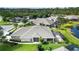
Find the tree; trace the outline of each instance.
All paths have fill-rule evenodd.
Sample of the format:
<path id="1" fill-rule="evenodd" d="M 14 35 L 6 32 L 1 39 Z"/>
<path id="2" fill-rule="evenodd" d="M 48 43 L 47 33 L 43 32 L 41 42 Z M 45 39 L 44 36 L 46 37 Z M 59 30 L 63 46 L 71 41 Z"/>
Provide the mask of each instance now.
<path id="1" fill-rule="evenodd" d="M 3 34 L 3 30 L 0 30 L 0 42 L 2 42 L 2 38 L 4 33 Z"/>
<path id="2" fill-rule="evenodd" d="M 38 47 L 39 52 L 40 51 L 44 51 L 44 47 L 43 49 L 42 44 L 39 44 Z"/>
<path id="3" fill-rule="evenodd" d="M 61 25 L 62 25 L 70 21 L 67 19 L 61 18 L 63 17 L 58 17 L 58 23 L 59 21 L 58 26 L 60 29 Z"/>
<path id="4" fill-rule="evenodd" d="M 48 44 L 48 42 L 43 40 L 43 38 L 41 36 L 39 39 L 42 45 L 43 44 Z"/>
<path id="5" fill-rule="evenodd" d="M 1 29 L 0 31 L 0 37 L 4 36 L 3 35 L 3 31 Z"/>
<path id="6" fill-rule="evenodd" d="M 27 19 L 23 19 L 22 22 L 25 23 L 29 21 Z"/>
<path id="7" fill-rule="evenodd" d="M 48 47 L 50 48 L 47 50 L 52 51 L 52 47 Z"/>

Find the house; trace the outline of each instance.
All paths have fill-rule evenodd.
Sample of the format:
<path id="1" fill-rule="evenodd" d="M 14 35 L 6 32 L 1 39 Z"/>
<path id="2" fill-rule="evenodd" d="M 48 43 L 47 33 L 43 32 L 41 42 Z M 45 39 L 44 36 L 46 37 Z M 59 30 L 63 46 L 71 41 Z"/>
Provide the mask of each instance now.
<path id="1" fill-rule="evenodd" d="M 31 21 L 36 25 L 51 25 L 53 21 L 49 20 L 46 18 L 38 18 Z"/>
<path id="2" fill-rule="evenodd" d="M 11 22 L 16 22 L 16 23 L 20 22 L 25 18 L 19 17 L 15 17 L 9 20 Z"/>
<path id="3" fill-rule="evenodd" d="M 10 19 L 9 20 L 10 22 L 14 22 L 18 23 L 23 21 L 24 20 L 29 20 L 31 18 L 29 16 L 25 16 L 21 17 L 18 16 Z"/>
<path id="4" fill-rule="evenodd" d="M 52 22 L 56 22 L 58 17 L 59 16 L 52 16 L 48 17 L 48 19 L 54 21 Z"/>
<path id="5" fill-rule="evenodd" d="M 0 27 L 1 28 L 2 28 L 4 35 L 5 36 L 9 34 L 11 29 L 15 28 L 14 27 L 13 25 L 3 25 L 1 26 Z"/>
<path id="6" fill-rule="evenodd" d="M 39 41 L 40 36 L 44 41 L 52 41 L 53 42 L 55 37 L 54 36 L 52 32 L 49 28 L 50 27 L 37 25 L 35 26 L 22 27 L 18 29 L 13 33 L 11 34 L 11 38 L 13 38 L 9 41 L 22 42 L 39 42 L 40 40 Z"/>
<path id="7" fill-rule="evenodd" d="M 58 25 L 58 16 L 51 16 L 47 18 L 49 19 L 47 20 L 52 20 L 53 21 L 52 26 L 55 27 Z"/>
<path id="8" fill-rule="evenodd" d="M 38 25 L 49 26 L 50 27 L 55 26 L 55 23 L 57 19 L 52 17 L 48 17 L 50 18 L 41 18 L 33 19 L 30 21 L 36 25 Z"/>
<path id="9" fill-rule="evenodd" d="M 66 16 L 63 18 L 67 19 L 75 21 L 79 21 L 79 17 L 75 15 L 70 15 Z"/>
<path id="10" fill-rule="evenodd" d="M 30 16 L 24 16 L 25 19 L 30 19 Z"/>

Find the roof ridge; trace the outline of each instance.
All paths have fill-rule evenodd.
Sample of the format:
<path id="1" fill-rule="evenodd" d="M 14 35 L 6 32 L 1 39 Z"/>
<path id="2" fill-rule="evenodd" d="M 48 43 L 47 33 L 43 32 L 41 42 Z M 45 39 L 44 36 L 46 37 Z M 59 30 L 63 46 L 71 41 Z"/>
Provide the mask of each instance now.
<path id="1" fill-rule="evenodd" d="M 23 28 L 24 27 L 20 28 L 17 30 L 13 32 L 15 33 L 11 34 L 12 35 Z"/>
<path id="2" fill-rule="evenodd" d="M 23 36 L 30 31 L 35 27 L 37 26 L 32 26 L 29 30 L 24 33 L 21 37 Z"/>

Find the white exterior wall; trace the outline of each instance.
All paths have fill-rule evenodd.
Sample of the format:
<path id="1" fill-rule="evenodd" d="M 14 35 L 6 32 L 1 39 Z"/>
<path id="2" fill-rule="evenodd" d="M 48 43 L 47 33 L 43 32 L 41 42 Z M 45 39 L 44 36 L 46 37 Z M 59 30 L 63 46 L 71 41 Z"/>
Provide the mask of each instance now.
<path id="1" fill-rule="evenodd" d="M 14 40 L 20 40 L 19 36 L 12 36 L 10 37 Z"/>
<path id="2" fill-rule="evenodd" d="M 32 38 L 20 37 L 20 40 L 23 41 L 29 42 L 33 42 L 33 39 Z"/>
<path id="3" fill-rule="evenodd" d="M 45 37 L 44 39 L 45 43 L 47 40 Z"/>
<path id="4" fill-rule="evenodd" d="M 56 35 L 56 41 L 60 42 L 64 41 L 63 40 L 60 35 Z"/>

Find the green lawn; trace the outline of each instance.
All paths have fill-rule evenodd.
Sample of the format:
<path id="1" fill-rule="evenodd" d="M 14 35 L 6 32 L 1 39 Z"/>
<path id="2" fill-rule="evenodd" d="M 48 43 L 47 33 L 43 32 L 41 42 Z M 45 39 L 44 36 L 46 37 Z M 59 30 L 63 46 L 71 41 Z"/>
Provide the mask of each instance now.
<path id="1" fill-rule="evenodd" d="M 67 28 L 68 27 L 75 26 L 73 25 L 79 24 L 79 22 L 74 21 L 70 21 L 72 22 L 69 22 L 66 24 L 61 25 L 61 27 Z"/>
<path id="2" fill-rule="evenodd" d="M 54 31 L 58 31 L 59 32 L 63 35 L 64 35 L 66 41 L 70 42 L 68 43 L 71 44 L 69 43 L 79 46 L 79 39 L 74 36 L 74 34 L 73 36 L 71 30 L 70 32 L 70 27 L 71 27 L 76 24 L 79 24 L 79 22 L 70 22 L 72 23 L 62 24 L 60 28 L 53 29 Z"/>
<path id="3" fill-rule="evenodd" d="M 22 45 L 21 46 L 21 47 L 14 50 L 17 51 L 37 51 L 37 45 L 33 44 L 24 44 Z"/>
<path id="4" fill-rule="evenodd" d="M 8 22 L 0 21 L 0 25 L 10 25 L 12 23 Z"/>
<path id="5" fill-rule="evenodd" d="M 22 44 L 14 45 L 14 46 L 10 44 L 0 44 L 0 51 L 37 51 L 38 50 L 37 45 L 38 44 Z M 49 44 L 44 44 L 41 46 L 45 49 L 43 50 L 48 50 L 50 46 L 53 50 L 54 49 L 58 48 L 64 45 L 62 44 L 56 44 L 53 43 Z"/>
<path id="6" fill-rule="evenodd" d="M 56 44 L 54 43 L 51 43 L 47 44 L 43 44 L 42 46 L 45 50 L 49 50 L 49 47 L 53 48 L 51 49 L 53 50 L 62 46 L 66 46 L 63 44 L 58 44 L 60 43 Z"/>
<path id="7" fill-rule="evenodd" d="M 72 35 L 70 31 L 68 30 L 59 30 L 59 32 L 63 34 L 68 41 L 73 44 L 79 46 L 79 39 Z"/>
<path id="8" fill-rule="evenodd" d="M 13 45 L 7 44 L 0 44 L 0 51 L 36 51 L 37 49 L 37 45 L 33 44 L 20 44 L 12 46 Z"/>
<path id="9" fill-rule="evenodd" d="M 73 35 L 72 36 L 72 32 L 68 29 L 71 29 L 69 28 L 76 24 L 79 24 L 79 22 L 71 22 L 73 23 L 69 23 L 61 25 L 62 26 L 60 27 L 64 29 L 57 29 L 55 30 L 58 31 L 62 34 L 63 34 L 67 41 L 69 41 L 69 43 L 71 43 L 75 45 L 79 46 L 79 39 L 77 38 Z"/>

